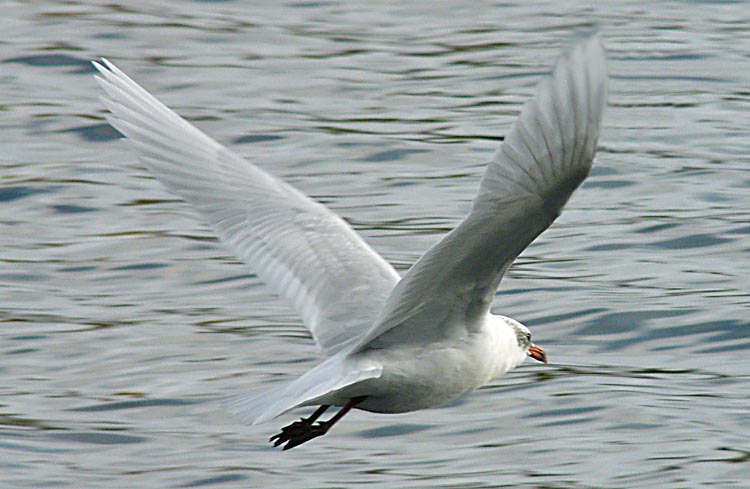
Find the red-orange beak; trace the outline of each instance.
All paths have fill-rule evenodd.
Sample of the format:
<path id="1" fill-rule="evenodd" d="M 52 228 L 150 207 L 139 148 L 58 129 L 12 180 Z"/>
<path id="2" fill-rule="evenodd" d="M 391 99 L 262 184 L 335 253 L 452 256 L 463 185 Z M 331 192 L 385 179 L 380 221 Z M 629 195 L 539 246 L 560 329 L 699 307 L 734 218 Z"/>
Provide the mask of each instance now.
<path id="1" fill-rule="evenodd" d="M 549 363 L 548 362 L 546 353 L 543 348 L 537 345 L 532 344 L 529 349 L 528 353 L 530 357 L 545 364 Z"/>

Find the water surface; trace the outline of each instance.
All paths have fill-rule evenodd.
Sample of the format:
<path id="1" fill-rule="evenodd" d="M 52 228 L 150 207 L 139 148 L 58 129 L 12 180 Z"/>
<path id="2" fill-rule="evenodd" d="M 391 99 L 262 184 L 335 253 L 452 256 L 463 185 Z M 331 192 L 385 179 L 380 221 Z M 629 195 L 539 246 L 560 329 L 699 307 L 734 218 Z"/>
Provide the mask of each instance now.
<path id="1" fill-rule="evenodd" d="M 76 3 L 5 2 L 0 45 L 0 437 L 0 485 L 6 487 L 522 487 L 536 488 L 747 487 L 750 468 L 748 237 L 750 90 L 748 10 L 742 2 L 619 2 L 588 8 L 575 1 L 516 6 L 496 2 L 394 3 L 346 2 L 181 2 Z M 523 320 L 550 355 L 551 365 L 528 364 L 449 406 L 402 415 L 351 414 L 327 436 L 285 454 L 271 448 L 265 440 L 302 411 L 257 427 L 243 427 L 222 412 L 216 398 L 292 379 L 320 360 L 296 314 L 271 294 L 213 235 L 195 213 L 151 178 L 105 122 L 89 60 L 106 56 L 211 136 L 341 213 L 385 257 L 403 272 L 466 213 L 485 165 L 537 82 L 575 31 L 599 26 L 610 55 L 611 93 L 595 169 L 555 225 L 522 255 L 504 280 L 492 310 Z"/>

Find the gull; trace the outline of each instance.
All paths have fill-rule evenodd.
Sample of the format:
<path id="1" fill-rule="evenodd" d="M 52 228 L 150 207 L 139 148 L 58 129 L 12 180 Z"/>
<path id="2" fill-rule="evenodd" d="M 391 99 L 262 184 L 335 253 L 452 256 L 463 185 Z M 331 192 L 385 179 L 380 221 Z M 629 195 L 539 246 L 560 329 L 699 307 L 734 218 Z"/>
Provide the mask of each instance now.
<path id="1" fill-rule="evenodd" d="M 169 109 L 106 59 L 95 63 L 109 122 L 131 143 L 143 163 L 165 187 L 195 207 L 225 243 L 237 253 L 267 285 L 296 310 L 326 359 L 293 382 L 257 392 L 232 396 L 224 405 L 241 422 L 258 425 L 301 406 L 319 406 L 312 414 L 283 428 L 270 441 L 286 450 L 323 435 L 353 408 L 378 413 L 401 413 L 437 406 L 474 390 L 520 365 L 527 356 L 547 364 L 545 349 L 533 343 L 529 329 L 516 320 L 489 311 L 503 275 L 518 255 L 557 218 L 569 198 L 590 172 L 607 98 L 606 54 L 597 35 L 577 40 L 560 56 L 551 73 L 539 81 L 534 98 L 527 102 L 484 172 L 469 214 L 401 276 L 340 217 L 298 190 L 230 151 Z M 342 408 L 327 421 L 318 420 L 331 405 Z"/>

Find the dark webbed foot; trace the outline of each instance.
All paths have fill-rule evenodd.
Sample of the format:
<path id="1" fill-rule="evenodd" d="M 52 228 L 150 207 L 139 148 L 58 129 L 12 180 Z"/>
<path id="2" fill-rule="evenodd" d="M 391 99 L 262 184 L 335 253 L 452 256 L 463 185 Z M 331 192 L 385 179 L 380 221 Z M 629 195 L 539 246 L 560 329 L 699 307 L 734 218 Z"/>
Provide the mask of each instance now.
<path id="1" fill-rule="evenodd" d="M 312 415 L 307 418 L 303 418 L 288 425 L 282 428 L 281 432 L 271 437 L 269 441 L 276 447 L 286 443 L 281 450 L 288 450 L 327 433 L 332 426 L 339 420 L 350 410 L 365 399 L 365 397 L 357 397 L 352 399 L 335 415 L 327 421 L 315 422 L 330 406 L 324 405 L 319 407 Z"/>
<path id="2" fill-rule="evenodd" d="M 319 407 L 312 415 L 307 418 L 303 418 L 288 425 L 282 428 L 281 432 L 271 437 L 269 441 L 274 443 L 274 448 L 284 443 L 304 437 L 307 432 L 312 429 L 315 422 L 328 408 L 329 406 L 325 405 Z M 308 438 L 292 445 L 288 444 L 282 449 L 286 450 L 307 441 L 312 438 Z"/>
<path id="3" fill-rule="evenodd" d="M 286 443 L 281 450 L 288 450 L 304 443 L 312 439 L 325 434 L 332 427 L 330 422 L 307 423 L 305 419 L 291 424 L 283 428 L 281 432 L 273 436 L 269 441 L 273 442 L 274 446 L 277 447 Z"/>

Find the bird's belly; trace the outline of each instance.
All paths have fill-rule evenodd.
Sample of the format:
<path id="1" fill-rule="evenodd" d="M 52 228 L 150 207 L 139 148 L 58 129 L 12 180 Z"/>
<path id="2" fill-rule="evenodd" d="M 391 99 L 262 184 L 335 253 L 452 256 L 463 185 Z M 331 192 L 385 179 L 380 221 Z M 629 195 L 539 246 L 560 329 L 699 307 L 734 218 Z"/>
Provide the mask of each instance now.
<path id="1" fill-rule="evenodd" d="M 453 348 L 436 349 L 431 348 L 420 352 L 410 351 L 408 355 L 399 355 L 399 352 L 393 352 L 383 359 L 383 373 L 381 377 L 367 380 L 351 386 L 351 392 L 346 394 L 347 397 L 366 396 L 365 400 L 356 407 L 367 411 L 383 413 L 396 413 L 412 411 L 441 405 L 481 386 L 494 377 L 495 367 L 482 361 L 483 355 L 476 355 L 475 352 Z"/>

